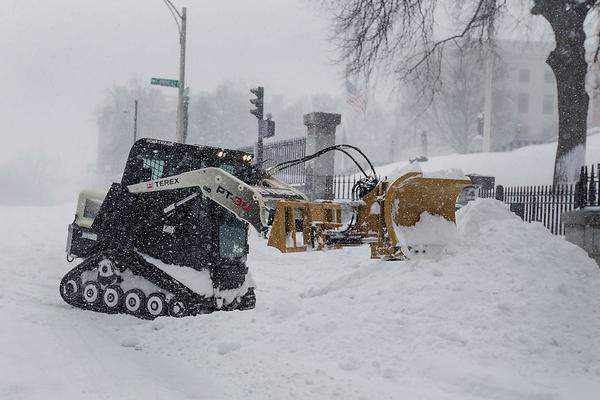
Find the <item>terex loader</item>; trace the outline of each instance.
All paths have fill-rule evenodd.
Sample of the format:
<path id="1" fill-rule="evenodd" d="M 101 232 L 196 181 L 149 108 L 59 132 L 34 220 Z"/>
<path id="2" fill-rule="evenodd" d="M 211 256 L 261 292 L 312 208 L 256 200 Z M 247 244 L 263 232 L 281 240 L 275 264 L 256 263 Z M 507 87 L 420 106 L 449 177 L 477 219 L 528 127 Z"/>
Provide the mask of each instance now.
<path id="1" fill-rule="evenodd" d="M 246 265 L 248 225 L 253 227 L 272 246 L 285 253 L 339 248 L 369 243 L 372 258 L 405 259 L 413 251 L 426 251 L 420 243 L 407 242 L 399 228 L 415 226 L 424 212 L 453 222 L 457 195 L 471 182 L 467 179 L 428 178 L 417 172 L 408 173 L 391 182 L 378 179 L 371 164 L 356 147 L 345 145 L 336 145 L 309 156 L 280 164 L 267 170 L 253 163 L 252 155 L 240 151 L 175 143 L 151 139 L 140 139 L 132 146 L 120 184 L 114 182 L 107 193 L 84 191 L 79 194 L 75 219 L 68 229 L 67 258 L 70 262 L 77 258 L 83 260 L 64 276 L 60 284 L 60 294 L 67 303 L 80 308 L 108 313 L 127 313 L 143 318 L 153 318 L 164 315 L 177 317 L 221 310 L 248 309 L 255 307 L 255 285 Z M 357 202 L 309 201 L 306 195 L 272 176 L 275 172 L 307 161 L 334 149 L 349 155 L 365 176 L 352 188 Z M 369 162 L 371 173 L 367 174 L 351 155 L 350 150 L 356 151 Z M 353 216 L 348 221 L 342 221 L 342 209 Z"/>

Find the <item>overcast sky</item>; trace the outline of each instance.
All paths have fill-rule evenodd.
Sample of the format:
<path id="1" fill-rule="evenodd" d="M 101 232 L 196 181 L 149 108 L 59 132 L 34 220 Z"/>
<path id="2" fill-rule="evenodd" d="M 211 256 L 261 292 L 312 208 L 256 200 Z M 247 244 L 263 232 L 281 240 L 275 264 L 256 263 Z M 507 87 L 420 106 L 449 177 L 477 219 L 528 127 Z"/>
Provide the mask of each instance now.
<path id="1" fill-rule="evenodd" d="M 0 74 L 2 81 L 0 92 L 0 130 L 4 144 L 0 151 L 2 159 L 18 156 L 28 149 L 45 148 L 47 152 L 56 153 L 54 143 L 64 147 L 64 154 L 87 154 L 94 158 L 96 131 L 94 112 L 113 83 L 123 84 L 133 77 L 147 83 L 152 76 L 177 79 L 178 75 L 178 38 L 175 23 L 162 0 L 2 0 L 0 11 Z M 278 93 L 290 97 L 324 92 L 341 93 L 340 68 L 332 63 L 334 54 L 328 40 L 327 20 L 314 3 L 306 0 L 236 0 L 220 1 L 198 0 L 174 0 L 177 7 L 188 6 L 187 83 L 193 91 L 209 90 L 224 80 L 238 81 L 249 87 L 262 84 L 273 94 Z M 175 94 L 175 89 L 163 88 L 166 94 Z"/>
<path id="2" fill-rule="evenodd" d="M 179 46 L 176 25 L 162 0 L 1 0 L 0 15 L 0 134 L 4 142 L 0 149 L 0 160 L 19 157 L 25 152 L 42 149 L 50 156 L 71 159 L 73 155 L 85 156 L 94 163 L 96 136 L 95 113 L 112 83 L 123 84 L 135 77 L 145 83 L 152 77 L 177 78 Z M 296 96 L 328 92 L 334 95 L 343 93 L 341 67 L 334 65 L 335 52 L 327 39 L 330 34 L 328 21 L 317 0 L 173 0 L 178 8 L 188 7 L 187 83 L 193 91 L 210 90 L 224 80 L 236 81 L 249 88 L 260 84 L 266 87 L 267 94 L 282 94 L 291 101 Z M 541 19 L 529 20 L 528 9 L 524 7 L 520 12 L 526 16 L 525 25 L 547 29 Z M 162 88 L 165 94 L 175 95 L 176 89 Z"/>

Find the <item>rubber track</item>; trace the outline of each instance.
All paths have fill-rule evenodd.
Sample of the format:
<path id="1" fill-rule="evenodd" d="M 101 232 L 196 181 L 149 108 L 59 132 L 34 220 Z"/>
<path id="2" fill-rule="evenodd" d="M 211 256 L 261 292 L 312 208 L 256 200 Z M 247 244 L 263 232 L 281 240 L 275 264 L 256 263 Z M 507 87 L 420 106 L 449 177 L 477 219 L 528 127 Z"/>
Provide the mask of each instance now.
<path id="1" fill-rule="evenodd" d="M 80 278 L 83 271 L 93 271 L 104 258 L 112 261 L 114 266 L 121 272 L 128 269 L 136 276 L 140 276 L 167 292 L 172 293 L 177 299 L 186 302 L 186 312 L 183 316 L 209 313 L 218 310 L 215 299 L 198 295 L 186 286 L 154 265 L 148 262 L 140 255 L 131 251 L 124 251 L 120 250 L 108 250 L 100 251 L 87 258 L 70 271 L 62 278 L 59 289 L 61 296 L 65 302 L 77 308 L 110 314 L 122 313 L 148 319 L 154 318 L 147 313 L 133 314 L 127 313 L 122 306 L 116 310 L 109 309 L 103 305 L 100 299 L 97 304 L 90 304 L 83 300 L 82 291 L 84 283 Z M 240 302 L 225 308 L 225 310 L 237 309 L 239 310 L 255 308 L 255 296 L 252 288 L 241 298 Z M 62 289 L 66 282 L 73 278 L 79 285 L 78 295 L 73 299 L 66 297 Z"/>

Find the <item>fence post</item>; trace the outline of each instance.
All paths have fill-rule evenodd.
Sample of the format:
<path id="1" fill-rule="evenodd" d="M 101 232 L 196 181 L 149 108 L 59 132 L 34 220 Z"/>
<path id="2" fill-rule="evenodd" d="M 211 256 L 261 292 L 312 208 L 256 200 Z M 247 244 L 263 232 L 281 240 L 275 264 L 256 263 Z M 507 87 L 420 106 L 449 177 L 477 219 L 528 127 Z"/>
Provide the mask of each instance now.
<path id="1" fill-rule="evenodd" d="M 594 169 L 594 165 L 592 164 L 590 173 L 589 182 L 588 204 L 588 205 L 593 206 L 595 205 L 596 201 L 595 179 Z"/>
<path id="2" fill-rule="evenodd" d="M 580 176 L 578 181 L 575 185 L 575 197 L 574 201 L 575 203 L 574 208 L 576 209 L 585 207 L 587 202 L 587 170 L 582 165 L 580 172 Z"/>
<path id="3" fill-rule="evenodd" d="M 501 185 L 497 185 L 495 191 L 495 199 L 504 202 L 505 197 L 504 192 L 504 187 Z"/>
<path id="4" fill-rule="evenodd" d="M 306 192 L 311 200 L 318 199 L 333 199 L 333 186 L 334 164 L 335 156 L 334 152 L 329 152 L 319 157 L 309 161 L 305 164 L 306 182 Z M 341 115 L 337 114 L 318 112 L 303 115 L 303 123 L 307 126 L 306 149 L 306 154 L 309 155 L 335 144 L 335 133 L 337 125 L 341 123 Z"/>

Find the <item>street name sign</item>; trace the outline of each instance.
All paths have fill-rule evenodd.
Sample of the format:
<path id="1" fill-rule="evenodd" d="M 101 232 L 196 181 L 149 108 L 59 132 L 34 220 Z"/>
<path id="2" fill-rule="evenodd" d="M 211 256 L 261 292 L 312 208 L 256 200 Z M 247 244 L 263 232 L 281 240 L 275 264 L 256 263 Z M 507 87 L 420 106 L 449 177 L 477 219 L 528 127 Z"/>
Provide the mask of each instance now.
<path id="1" fill-rule="evenodd" d="M 178 88 L 179 86 L 179 81 L 177 80 L 158 78 L 151 78 L 151 84 L 154 85 L 158 85 L 162 86 Z"/>

